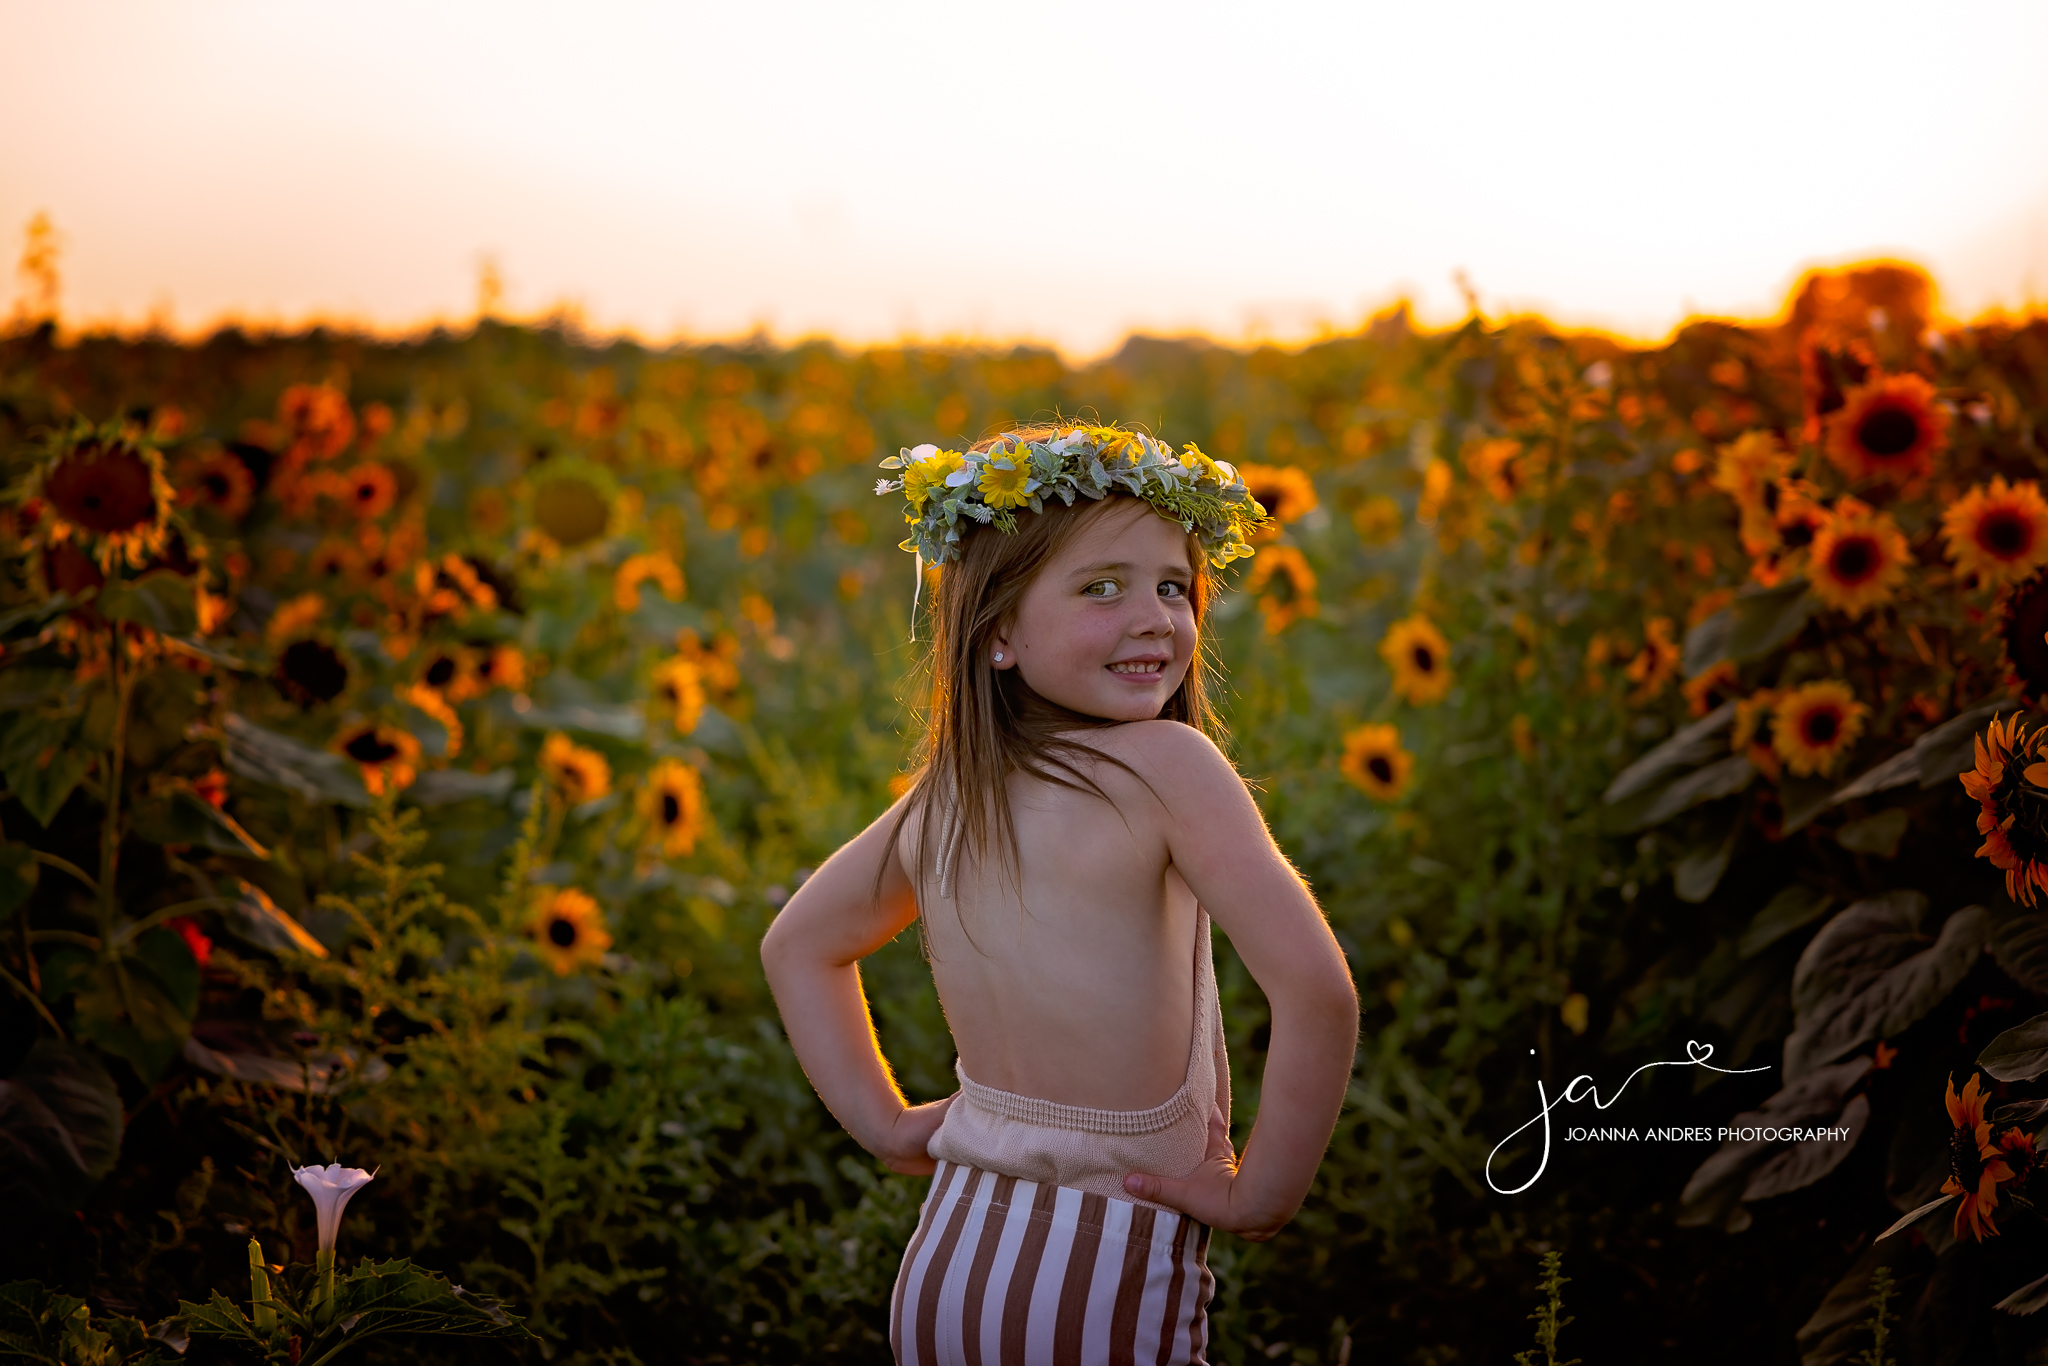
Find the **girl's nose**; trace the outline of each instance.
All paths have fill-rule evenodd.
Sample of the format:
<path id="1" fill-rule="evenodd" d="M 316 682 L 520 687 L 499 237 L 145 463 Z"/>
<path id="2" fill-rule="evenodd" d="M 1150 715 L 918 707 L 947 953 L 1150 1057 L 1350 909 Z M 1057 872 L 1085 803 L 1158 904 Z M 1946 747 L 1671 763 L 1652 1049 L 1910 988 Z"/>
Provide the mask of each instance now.
<path id="1" fill-rule="evenodd" d="M 1171 636 L 1175 631 L 1175 623 L 1164 602 L 1154 595 L 1149 599 L 1149 612 L 1141 606 L 1133 631 L 1133 635 L 1164 637 Z"/>

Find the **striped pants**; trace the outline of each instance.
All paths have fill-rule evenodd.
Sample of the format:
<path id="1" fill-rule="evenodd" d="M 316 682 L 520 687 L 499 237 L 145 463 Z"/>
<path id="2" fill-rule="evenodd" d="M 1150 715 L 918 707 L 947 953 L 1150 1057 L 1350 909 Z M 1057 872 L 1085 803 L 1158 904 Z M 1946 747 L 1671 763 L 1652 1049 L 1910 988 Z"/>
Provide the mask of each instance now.
<path id="1" fill-rule="evenodd" d="M 892 1303 L 891 1344 L 899 1366 L 1202 1366 L 1207 1339 L 1206 1308 L 1214 1287 L 1206 1262 L 1209 1228 L 1185 1216 L 1075 1189 L 1013 1178 L 941 1160 L 899 1271 Z"/>

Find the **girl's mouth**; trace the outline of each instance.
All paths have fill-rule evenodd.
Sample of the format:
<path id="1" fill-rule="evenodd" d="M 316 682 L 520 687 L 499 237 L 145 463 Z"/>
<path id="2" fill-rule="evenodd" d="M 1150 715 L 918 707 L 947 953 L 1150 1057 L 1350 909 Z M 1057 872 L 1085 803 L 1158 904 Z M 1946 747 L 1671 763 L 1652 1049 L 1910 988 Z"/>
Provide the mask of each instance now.
<path id="1" fill-rule="evenodd" d="M 1111 672 L 1140 681 L 1155 681 L 1162 673 L 1165 660 L 1132 660 L 1112 663 L 1106 666 Z"/>

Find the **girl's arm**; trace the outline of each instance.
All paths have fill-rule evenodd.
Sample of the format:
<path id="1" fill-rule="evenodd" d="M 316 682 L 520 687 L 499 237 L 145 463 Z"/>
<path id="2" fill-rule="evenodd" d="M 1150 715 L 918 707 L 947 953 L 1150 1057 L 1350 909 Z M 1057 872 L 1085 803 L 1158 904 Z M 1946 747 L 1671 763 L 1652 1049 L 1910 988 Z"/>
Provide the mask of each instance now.
<path id="1" fill-rule="evenodd" d="M 837 852 L 786 902 L 760 946 L 764 969 L 795 1054 L 821 1099 L 849 1134 L 896 1173 L 929 1174 L 936 1168 L 925 1149 L 951 1099 L 909 1108 L 879 1048 L 859 977 L 857 961 L 880 948 L 914 920 L 918 909 L 911 884 L 894 852 L 885 852 L 900 802 Z"/>
<path id="2" fill-rule="evenodd" d="M 1196 1172 L 1179 1180 L 1141 1173 L 1126 1180 L 1132 1193 L 1182 1210 L 1205 1223 L 1258 1240 L 1270 1238 L 1291 1219 L 1308 1192 L 1336 1124 L 1352 1073 L 1358 1032 L 1358 1003 L 1346 959 L 1306 886 L 1275 844 L 1243 782 L 1224 756 L 1199 732 L 1174 723 L 1142 723 L 1133 730 L 1133 763 L 1164 805 L 1164 831 L 1173 865 L 1228 938 L 1270 1003 L 1271 1027 L 1258 1116 L 1240 1161 L 1233 1157 L 1220 1113 L 1214 1114 L 1209 1157 Z"/>

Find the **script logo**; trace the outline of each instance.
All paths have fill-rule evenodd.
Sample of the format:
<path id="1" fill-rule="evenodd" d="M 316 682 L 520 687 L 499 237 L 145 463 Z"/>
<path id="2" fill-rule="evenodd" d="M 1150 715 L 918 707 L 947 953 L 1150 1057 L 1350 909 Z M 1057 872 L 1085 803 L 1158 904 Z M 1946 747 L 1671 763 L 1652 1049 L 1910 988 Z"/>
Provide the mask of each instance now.
<path id="1" fill-rule="evenodd" d="M 1690 1040 L 1686 1043 L 1688 1058 L 1648 1063 L 1636 1068 L 1608 1100 L 1601 1100 L 1590 1073 L 1576 1076 L 1558 1097 L 1550 1099 L 1539 1079 L 1537 1088 L 1542 1107 L 1537 1115 L 1503 1139 L 1490 1153 L 1485 1166 L 1486 1183 L 1498 1194 L 1513 1195 L 1529 1189 L 1547 1169 L 1551 1146 L 1550 1112 L 1557 1105 L 1591 1099 L 1597 1108 L 1604 1110 L 1616 1102 L 1637 1074 L 1652 1067 L 1697 1065 L 1729 1076 L 1762 1071 L 1770 1068 L 1725 1069 L 1712 1066 L 1709 1061 L 1714 1051 L 1713 1046 Z M 1532 1176 L 1518 1187 L 1504 1188 L 1495 1183 L 1491 1171 L 1492 1164 L 1500 1151 L 1530 1126 L 1540 1122 L 1543 1126 L 1543 1157 Z M 1585 1084 L 1584 1093 L 1579 1090 L 1581 1083 Z"/>

